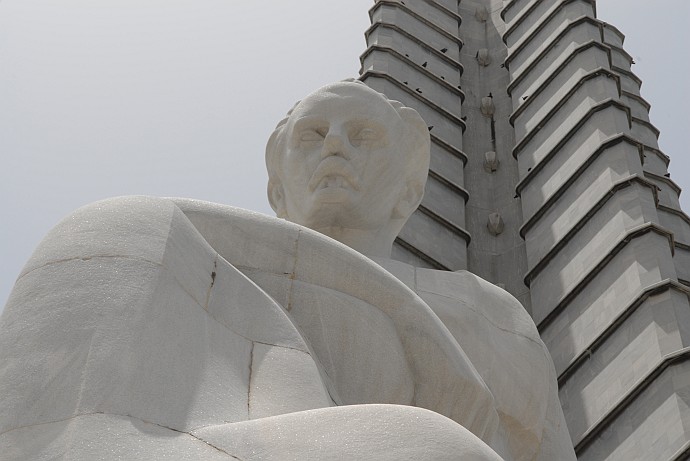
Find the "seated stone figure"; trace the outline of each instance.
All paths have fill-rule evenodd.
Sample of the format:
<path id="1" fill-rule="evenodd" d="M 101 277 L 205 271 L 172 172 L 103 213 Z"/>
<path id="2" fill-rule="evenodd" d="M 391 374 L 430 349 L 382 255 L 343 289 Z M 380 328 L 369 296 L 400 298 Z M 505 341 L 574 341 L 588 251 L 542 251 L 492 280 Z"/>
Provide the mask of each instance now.
<path id="1" fill-rule="evenodd" d="M 279 125 L 268 143 L 269 198 L 280 219 L 231 207 L 193 200 L 129 197 L 106 200 L 79 209 L 52 229 L 22 270 L 0 321 L 0 451 L 5 459 L 141 459 L 278 460 L 292 459 L 575 460 L 557 397 L 553 365 L 531 319 L 519 303 L 507 293 L 469 273 L 420 269 L 388 259 L 396 233 L 421 201 L 429 158 L 429 134 L 418 113 L 356 82 L 343 82 L 324 87 L 301 101 Z"/>

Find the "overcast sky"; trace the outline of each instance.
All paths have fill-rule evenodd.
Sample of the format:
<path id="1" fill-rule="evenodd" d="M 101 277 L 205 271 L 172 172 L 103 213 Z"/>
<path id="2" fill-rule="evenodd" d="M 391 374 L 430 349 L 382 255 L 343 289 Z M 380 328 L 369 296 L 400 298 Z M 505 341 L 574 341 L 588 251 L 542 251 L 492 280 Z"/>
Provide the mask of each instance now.
<path id="1" fill-rule="evenodd" d="M 192 197 L 271 213 L 265 195 L 264 145 L 273 128 L 295 101 L 323 84 L 357 75 L 372 0 L 260 0 L 1 0 L 0 9 L 0 202 L 3 212 L 0 227 L 0 309 L 4 304 L 19 271 L 43 236 L 64 216 L 82 205 L 107 197 L 136 194 Z M 617 26 L 627 36 L 626 49 L 635 59 L 634 71 L 644 80 L 642 94 L 652 105 L 652 122 L 661 129 L 660 146 L 672 158 L 671 175 L 684 188 L 690 188 L 690 167 L 685 138 L 690 128 L 687 114 L 690 73 L 687 55 L 690 0 L 598 0 L 599 17 Z M 690 191 L 682 200 L 686 210 L 690 210 Z"/>

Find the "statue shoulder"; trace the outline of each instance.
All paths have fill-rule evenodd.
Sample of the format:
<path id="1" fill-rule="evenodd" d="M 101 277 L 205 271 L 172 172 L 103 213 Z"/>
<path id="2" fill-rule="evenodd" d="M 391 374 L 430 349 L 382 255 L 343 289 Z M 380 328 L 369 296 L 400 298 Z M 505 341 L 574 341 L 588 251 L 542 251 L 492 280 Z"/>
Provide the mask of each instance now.
<path id="1" fill-rule="evenodd" d="M 521 336 L 540 341 L 538 332 L 530 315 L 518 300 L 505 290 L 468 271 L 463 270 L 451 272 L 417 268 L 416 273 L 416 291 L 424 298 L 435 298 L 442 297 L 452 300 L 465 310 L 469 310 L 479 314 L 489 322 L 502 330 L 511 331 Z"/>
<path id="2" fill-rule="evenodd" d="M 377 261 L 389 271 L 404 280 L 437 315 L 465 352 L 493 394 L 502 422 L 507 427 L 520 427 L 523 434 L 530 433 L 531 437 L 525 437 L 525 446 L 519 448 L 520 453 L 528 453 L 530 460 L 539 449 L 549 400 L 545 397 L 556 384 L 552 372 L 550 357 L 529 314 L 517 299 L 504 290 L 467 271 L 451 272 L 417 268 L 398 262 Z"/>

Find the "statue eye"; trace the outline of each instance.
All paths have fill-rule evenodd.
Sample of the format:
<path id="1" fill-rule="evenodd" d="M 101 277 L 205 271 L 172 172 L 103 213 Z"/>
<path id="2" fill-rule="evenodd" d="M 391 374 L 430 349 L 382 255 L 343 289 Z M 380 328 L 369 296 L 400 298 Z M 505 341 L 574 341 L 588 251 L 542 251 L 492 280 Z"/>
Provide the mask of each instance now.
<path id="1" fill-rule="evenodd" d="M 309 142 L 321 141 L 325 138 L 319 131 L 312 129 L 308 129 L 310 130 L 305 130 L 300 133 L 300 141 Z"/>
<path id="2" fill-rule="evenodd" d="M 374 140 L 378 138 L 378 133 L 374 130 L 369 128 L 365 128 L 363 129 L 358 131 L 352 139 L 358 141 Z"/>

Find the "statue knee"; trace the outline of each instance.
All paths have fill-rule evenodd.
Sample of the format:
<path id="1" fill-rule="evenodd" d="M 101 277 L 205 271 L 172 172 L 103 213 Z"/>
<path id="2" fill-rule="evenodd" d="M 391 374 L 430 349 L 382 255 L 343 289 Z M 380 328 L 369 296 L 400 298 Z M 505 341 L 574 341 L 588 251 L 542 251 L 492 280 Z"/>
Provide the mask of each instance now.
<path id="1" fill-rule="evenodd" d="M 115 198 L 92 203 L 78 209 L 58 223 L 43 239 L 21 272 L 20 277 L 43 266 L 73 259 L 89 259 L 99 257 L 128 257 L 145 259 L 155 261 L 159 259 L 169 232 L 170 224 L 176 209 L 175 205 L 169 200 L 152 197 L 143 197 L 134 196 Z"/>
<path id="2" fill-rule="evenodd" d="M 77 306 L 95 308 L 102 304 L 101 300 L 118 298 L 121 292 L 132 291 L 132 285 L 140 285 L 147 278 L 155 276 L 165 253 L 171 226 L 175 215 L 182 216 L 175 205 L 169 200 L 152 197 L 119 197 L 93 203 L 78 209 L 61 221 L 46 235 L 21 272 L 6 306 L 6 316 L 11 316 L 15 308 L 27 314 L 27 310 L 58 312 L 73 309 Z"/>

